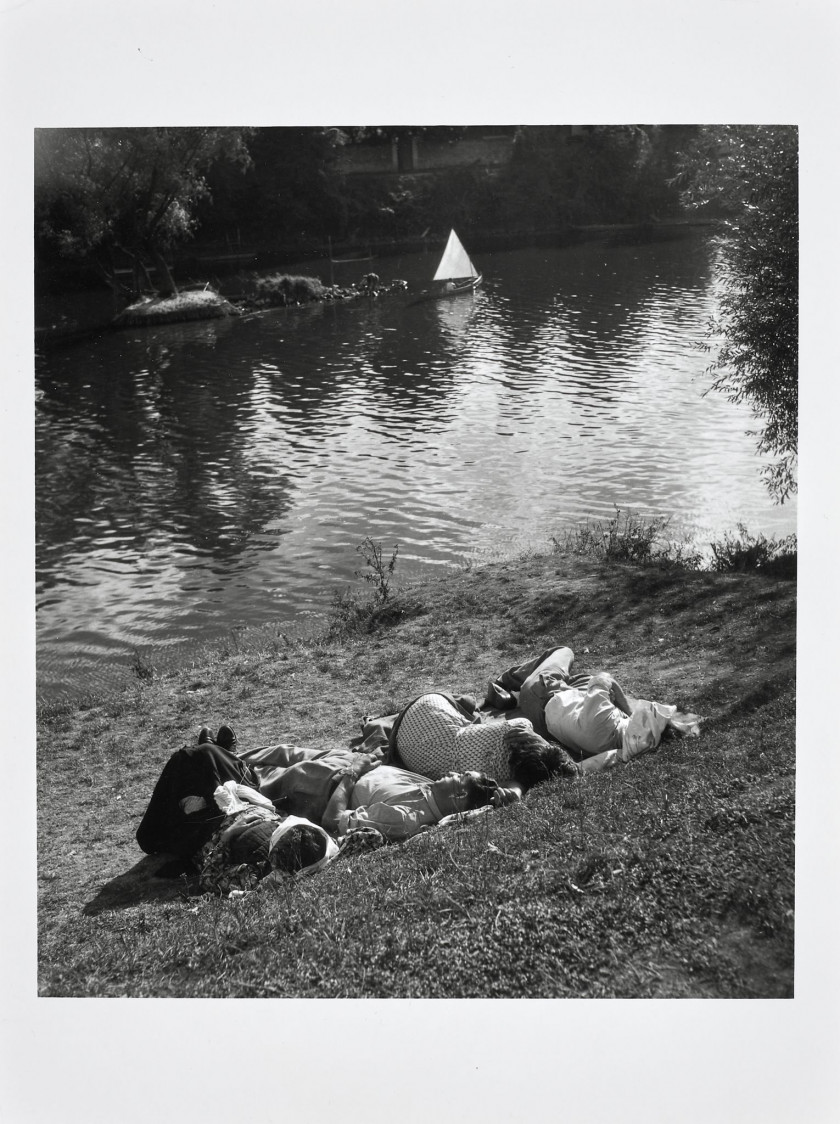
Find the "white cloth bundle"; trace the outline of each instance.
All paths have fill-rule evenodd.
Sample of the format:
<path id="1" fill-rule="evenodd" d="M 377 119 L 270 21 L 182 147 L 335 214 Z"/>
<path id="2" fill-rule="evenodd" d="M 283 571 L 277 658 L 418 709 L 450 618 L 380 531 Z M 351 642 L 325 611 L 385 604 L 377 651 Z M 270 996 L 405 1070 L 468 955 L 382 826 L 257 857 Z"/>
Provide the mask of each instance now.
<path id="1" fill-rule="evenodd" d="M 273 805 L 271 801 L 257 790 L 230 780 L 214 789 L 214 800 L 219 809 L 225 814 L 229 815 L 243 810 L 252 804 L 273 809 Z"/>
<path id="2" fill-rule="evenodd" d="M 678 712 L 676 706 L 651 702 L 646 700 L 638 700 L 633 705 L 633 712 L 622 736 L 622 744 L 618 751 L 619 759 L 625 763 L 632 758 L 657 747 L 667 726 L 671 725 L 685 736 L 699 736 L 699 725 L 701 718 L 695 714 Z"/>
<path id="3" fill-rule="evenodd" d="M 579 764 L 579 769 L 582 774 L 588 774 L 600 772 L 610 768 L 614 767 L 619 757 L 619 749 L 612 749 L 584 759 Z"/>

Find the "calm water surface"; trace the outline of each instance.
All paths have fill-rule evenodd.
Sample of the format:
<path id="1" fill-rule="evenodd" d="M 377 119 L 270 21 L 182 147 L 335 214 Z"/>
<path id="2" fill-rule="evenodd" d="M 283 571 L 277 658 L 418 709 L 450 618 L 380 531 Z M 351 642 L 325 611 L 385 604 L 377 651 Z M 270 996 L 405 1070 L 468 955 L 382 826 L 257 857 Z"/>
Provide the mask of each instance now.
<path id="1" fill-rule="evenodd" d="M 138 651 L 153 658 L 179 654 L 183 645 L 220 641 L 241 625 L 274 623 L 289 632 L 324 618 L 334 589 L 352 581 L 361 561 L 354 548 L 367 535 L 400 550 L 397 574 L 404 578 L 549 542 L 549 537 L 588 518 L 609 518 L 615 508 L 672 516 L 672 531 L 693 533 L 702 544 L 745 522 L 751 531 L 782 536 L 795 530 L 796 505 L 773 506 L 761 482 L 748 413 L 716 393 L 705 397 L 707 356 L 697 347 L 715 303 L 713 256 L 704 239 L 696 237 L 639 246 L 587 246 L 478 255 L 486 282 L 476 295 L 408 308 L 397 298 L 275 311 L 248 318 L 122 331 L 40 356 L 36 365 L 37 630 L 39 695 L 50 699 L 108 685 L 125 675 Z M 374 262 L 381 277 L 424 283 L 434 270 L 436 254 Z M 348 281 L 370 266 L 335 266 Z M 324 262 L 304 266 L 330 280 Z"/>

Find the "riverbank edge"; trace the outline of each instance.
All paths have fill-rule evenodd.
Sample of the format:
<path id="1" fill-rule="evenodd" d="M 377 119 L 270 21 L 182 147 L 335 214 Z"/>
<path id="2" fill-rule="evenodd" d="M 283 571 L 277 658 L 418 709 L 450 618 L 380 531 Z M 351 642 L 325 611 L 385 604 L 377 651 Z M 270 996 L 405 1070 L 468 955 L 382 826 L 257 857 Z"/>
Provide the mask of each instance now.
<path id="1" fill-rule="evenodd" d="M 202 968 L 165 975 L 153 955 L 121 968 L 110 934 L 135 918 L 164 945 L 183 922 L 181 888 L 153 878 L 154 859 L 143 860 L 133 836 L 160 770 L 174 748 L 193 741 L 200 725 L 232 724 L 246 746 L 286 740 L 322 748 L 350 741 L 365 713 L 389 713 L 426 690 L 456 690 L 482 695 L 487 678 L 553 644 L 567 643 L 576 651 L 578 670 L 607 667 L 635 693 L 698 710 L 706 719 L 702 736 L 586 784 L 594 816 L 602 815 L 620 786 L 644 786 L 646 795 L 633 838 L 608 844 L 625 855 L 646 849 L 670 793 L 669 851 L 687 887 L 703 875 L 713 914 L 693 917 L 677 886 L 669 888 L 683 943 L 704 939 L 705 967 L 674 973 L 675 949 L 638 932 L 650 970 L 630 980 L 623 961 L 599 965 L 590 985 L 579 984 L 573 995 L 792 995 L 793 903 L 792 815 L 795 766 L 795 582 L 771 577 L 610 563 L 553 551 L 459 571 L 407 586 L 359 621 L 359 630 L 292 642 L 271 629 L 196 652 L 190 665 L 158 675 L 152 667 L 138 671 L 137 682 L 111 698 L 41 712 L 38 719 L 38 792 L 39 822 L 40 994 L 202 995 Z M 593 844 L 560 837 L 570 829 L 567 789 L 555 781 L 531 793 L 513 815 L 492 814 L 507 850 L 530 847 L 515 819 L 551 810 L 547 856 L 568 852 L 568 878 Z M 503 982 L 516 969 L 491 962 L 468 994 L 521 994 L 526 982 Z M 320 891 L 334 903 L 341 886 L 328 871 L 298 895 L 300 909 L 316 910 Z M 725 845 L 728 867 L 717 874 L 693 843 L 712 831 L 714 845 Z M 278 943 L 272 906 L 263 903 L 253 938 L 266 949 Z M 388 847 L 389 885 L 408 872 L 417 850 Z M 423 995 L 443 977 L 423 980 L 422 963 L 441 952 L 430 946 L 407 970 Z M 766 895 L 761 908 L 723 905 L 750 883 Z M 403 995 L 416 992 L 403 976 L 359 994 Z M 264 995 L 278 992 L 278 964 L 267 952 Z M 287 995 L 333 994 L 289 979 Z M 414 908 L 391 889 L 390 914 Z M 253 995 L 259 981 L 242 991 L 228 980 L 221 993 Z M 507 907 L 516 913 L 519 890 L 505 889 Z M 765 888 L 764 858 L 768 855 L 775 889 Z M 356 995 L 350 974 L 336 985 Z M 55 857 L 71 856 L 59 877 Z"/>

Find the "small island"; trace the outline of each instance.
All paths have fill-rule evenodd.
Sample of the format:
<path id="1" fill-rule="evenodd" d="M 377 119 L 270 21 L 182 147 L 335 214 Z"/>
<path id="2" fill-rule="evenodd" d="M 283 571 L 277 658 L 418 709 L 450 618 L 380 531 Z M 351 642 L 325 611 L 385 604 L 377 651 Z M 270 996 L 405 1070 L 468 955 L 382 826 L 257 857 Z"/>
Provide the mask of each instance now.
<path id="1" fill-rule="evenodd" d="M 405 281 L 399 280 L 383 283 L 375 273 L 368 273 L 358 284 L 340 285 L 324 285 L 318 278 L 280 273 L 266 275 L 252 274 L 238 278 L 242 290 L 234 296 L 225 296 L 207 282 L 202 286 L 187 287 L 173 294 L 145 295 L 131 303 L 116 316 L 110 325 L 114 328 L 164 324 L 241 315 L 276 308 L 331 301 L 349 301 L 363 298 L 372 299 L 391 293 L 405 292 L 408 287 Z"/>

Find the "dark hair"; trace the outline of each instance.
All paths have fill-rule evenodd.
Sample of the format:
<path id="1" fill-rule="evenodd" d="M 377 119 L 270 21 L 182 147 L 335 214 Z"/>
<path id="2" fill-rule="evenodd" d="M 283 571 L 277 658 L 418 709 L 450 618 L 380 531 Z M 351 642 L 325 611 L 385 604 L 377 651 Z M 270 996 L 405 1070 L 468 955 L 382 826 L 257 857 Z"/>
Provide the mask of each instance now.
<path id="1" fill-rule="evenodd" d="M 512 777 L 525 790 L 558 774 L 572 777 L 578 775 L 579 769 L 566 751 L 559 746 L 548 742 L 532 730 L 510 724 L 505 734 L 505 745 L 509 755 L 508 759 Z"/>
<path id="2" fill-rule="evenodd" d="M 313 826 L 301 824 L 292 827 L 284 833 L 270 852 L 271 867 L 290 873 L 294 873 L 319 861 L 326 852 L 326 837 Z"/>
<path id="3" fill-rule="evenodd" d="M 499 786 L 497 782 L 483 773 L 475 775 L 465 774 L 465 791 L 467 799 L 465 810 L 477 809 L 491 804 L 494 796 L 499 790 Z"/>

